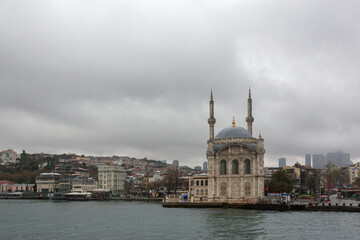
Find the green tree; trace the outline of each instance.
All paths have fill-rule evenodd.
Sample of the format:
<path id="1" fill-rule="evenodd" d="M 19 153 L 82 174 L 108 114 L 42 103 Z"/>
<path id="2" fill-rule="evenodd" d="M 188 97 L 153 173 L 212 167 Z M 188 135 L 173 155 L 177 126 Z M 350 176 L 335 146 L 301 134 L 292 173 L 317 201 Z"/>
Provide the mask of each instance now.
<path id="1" fill-rule="evenodd" d="M 45 162 L 48 164 L 43 168 L 47 171 L 54 171 L 56 163 L 58 163 L 59 160 L 58 157 L 45 157 L 41 159 L 39 160 L 43 162 Z"/>
<path id="2" fill-rule="evenodd" d="M 38 170 L 38 164 L 37 160 L 34 156 L 30 156 L 32 155 L 26 153 L 24 149 L 20 157 L 19 161 L 19 165 L 20 169 L 27 170 Z"/>
<path id="3" fill-rule="evenodd" d="M 347 186 L 350 182 L 350 178 L 347 170 L 342 168 L 336 168 L 331 172 L 334 183 L 334 186 L 341 188 L 343 188 Z"/>
<path id="4" fill-rule="evenodd" d="M 279 170 L 273 174 L 271 181 L 270 181 L 268 186 L 269 192 L 276 192 L 278 193 L 283 192 L 291 192 L 293 188 L 293 181 L 291 177 L 287 174 L 285 170 Z"/>
<path id="5" fill-rule="evenodd" d="M 33 171 L 29 170 L 20 170 L 16 172 L 10 172 L 0 171 L 0 179 L 2 179 L 12 181 L 16 183 L 23 184 L 21 183 L 31 184 L 35 183 L 35 178 L 40 175 L 41 171 L 37 170 Z"/>

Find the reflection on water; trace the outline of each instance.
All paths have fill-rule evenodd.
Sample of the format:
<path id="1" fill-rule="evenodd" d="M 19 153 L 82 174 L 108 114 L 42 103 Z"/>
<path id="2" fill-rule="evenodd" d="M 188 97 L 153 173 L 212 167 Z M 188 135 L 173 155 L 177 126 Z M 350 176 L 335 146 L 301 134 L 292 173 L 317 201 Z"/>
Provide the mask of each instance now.
<path id="1" fill-rule="evenodd" d="M 275 239 L 279 238 L 288 239 L 359 239 L 360 213 L 332 212 L 280 212 L 232 209 L 176 209 L 162 208 L 160 203 L 125 202 L 119 201 L 89 202 L 45 201 L 31 200 L 0 200 L 0 239 Z"/>
<path id="2" fill-rule="evenodd" d="M 213 209 L 212 211 L 208 210 L 205 215 L 206 219 L 206 224 L 210 232 L 210 236 L 214 237 L 216 239 L 257 239 L 266 232 L 262 223 L 265 217 L 263 213 L 252 210 L 230 209 Z"/>

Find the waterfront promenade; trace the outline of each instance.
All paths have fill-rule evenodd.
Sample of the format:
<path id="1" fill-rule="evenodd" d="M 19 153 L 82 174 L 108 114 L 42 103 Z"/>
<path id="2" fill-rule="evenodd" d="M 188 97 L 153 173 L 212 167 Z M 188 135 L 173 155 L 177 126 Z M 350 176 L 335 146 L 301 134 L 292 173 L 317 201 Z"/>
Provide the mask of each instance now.
<path id="1" fill-rule="evenodd" d="M 288 211 L 333 211 L 340 212 L 338 211 L 351 212 L 360 212 L 360 203 L 352 204 L 353 203 L 345 204 L 347 203 L 337 204 L 328 203 L 310 204 L 273 204 L 269 203 L 253 204 L 247 204 L 225 203 L 221 203 L 205 202 L 201 203 L 197 202 L 193 203 L 189 202 L 163 202 L 162 206 L 166 208 L 226 208 L 252 210 L 265 210 Z"/>
<path id="2" fill-rule="evenodd" d="M 229 203 L 209 202 L 205 201 L 201 202 L 193 202 L 179 198 L 168 198 L 163 201 L 162 206 L 166 208 L 232 208 L 250 210 L 254 209 L 259 210 L 267 210 L 290 211 L 333 211 L 340 212 L 338 211 L 351 212 L 360 212 L 360 201 L 349 199 L 340 199 L 336 198 L 336 194 L 330 196 L 330 202 L 312 203 L 302 203 L 296 202 L 282 203 L 264 202 L 255 204 L 245 203 Z"/>

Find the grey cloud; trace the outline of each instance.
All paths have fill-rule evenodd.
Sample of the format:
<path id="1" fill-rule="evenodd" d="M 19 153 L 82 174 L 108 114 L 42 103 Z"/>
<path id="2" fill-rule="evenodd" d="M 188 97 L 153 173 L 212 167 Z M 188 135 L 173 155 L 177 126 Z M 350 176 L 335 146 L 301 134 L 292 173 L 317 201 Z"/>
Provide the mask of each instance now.
<path id="1" fill-rule="evenodd" d="M 323 152 L 339 149 L 350 152 L 354 160 L 360 158 L 358 147 L 360 114 L 357 112 L 360 86 L 359 77 L 360 32 L 358 11 L 360 7 L 358 1 L 314 1 L 308 2 L 270 1 L 227 1 L 223 3 L 216 1 L 130 1 L 96 1 L 8 2 L 2 1 L 0 5 L 0 114 L 1 148 L 11 147 L 20 150 L 52 152 L 73 152 L 98 155 L 112 154 L 163 159 L 179 159 L 182 163 L 194 166 L 205 160 L 209 91 L 213 87 L 215 99 L 216 132 L 230 125 L 234 114 L 239 125 L 245 127 L 247 90 L 250 84 L 253 90 L 255 136 L 261 131 L 265 139 L 266 165 L 275 165 L 277 157 L 288 156 L 294 161 L 303 158 L 304 153 Z"/>

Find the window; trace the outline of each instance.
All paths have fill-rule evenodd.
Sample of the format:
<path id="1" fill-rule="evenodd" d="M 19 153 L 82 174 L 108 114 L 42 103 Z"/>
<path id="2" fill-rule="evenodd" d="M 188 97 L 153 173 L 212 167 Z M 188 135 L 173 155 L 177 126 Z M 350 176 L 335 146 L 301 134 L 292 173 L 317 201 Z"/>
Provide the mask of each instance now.
<path id="1" fill-rule="evenodd" d="M 208 180 L 205 180 L 205 186 L 208 186 Z"/>
<path id="2" fill-rule="evenodd" d="M 247 158 L 244 162 L 244 174 L 250 174 L 251 173 L 251 169 L 250 160 L 248 159 Z"/>
<path id="3" fill-rule="evenodd" d="M 233 160 L 232 163 L 232 174 L 239 174 L 238 161 L 239 160 Z"/>
<path id="4" fill-rule="evenodd" d="M 250 196 L 251 194 L 251 185 L 248 181 L 246 184 L 245 182 L 245 194 L 246 196 Z"/>
<path id="5" fill-rule="evenodd" d="M 220 161 L 220 175 L 226 175 L 227 174 L 226 171 L 226 162 L 227 161 L 224 160 Z"/>
<path id="6" fill-rule="evenodd" d="M 196 181 L 196 186 L 199 186 L 199 180 Z"/>
<path id="7" fill-rule="evenodd" d="M 220 184 L 220 194 L 224 196 L 225 194 L 226 196 L 227 190 L 227 184 L 224 182 Z"/>
<path id="8" fill-rule="evenodd" d="M 191 183 L 191 186 L 194 186 L 194 181 L 192 179 Z"/>
<path id="9" fill-rule="evenodd" d="M 205 185 L 204 184 L 204 181 L 202 179 L 201 181 L 201 186 Z"/>

